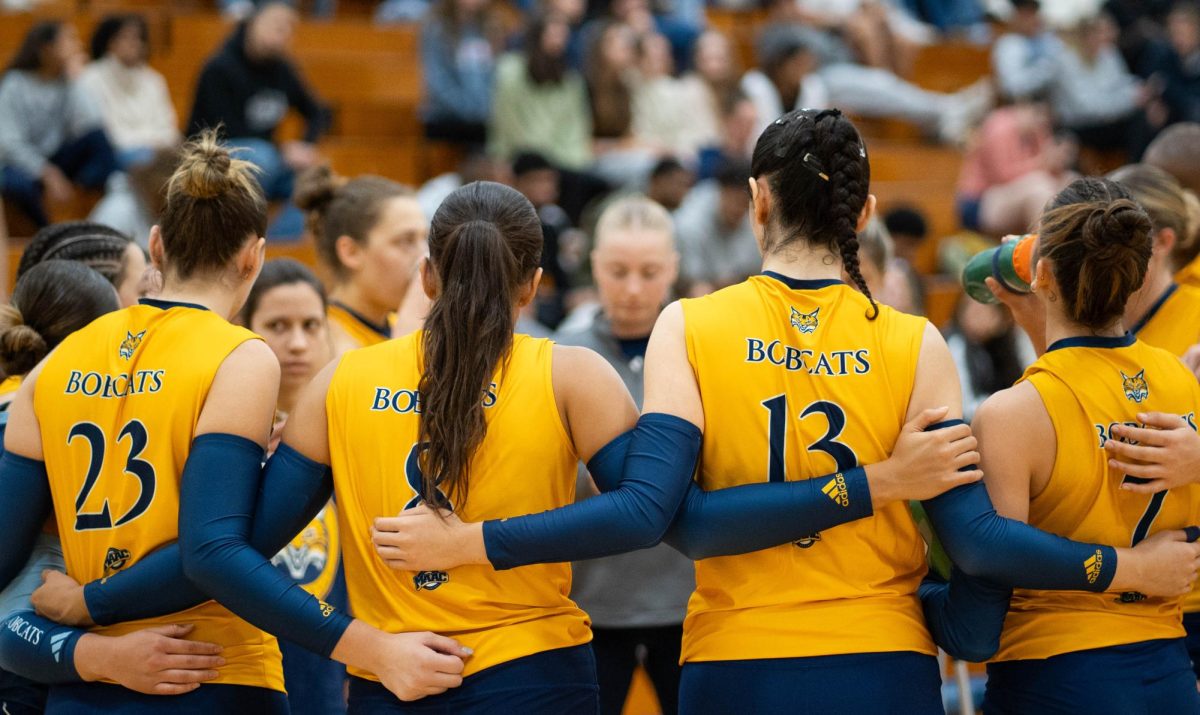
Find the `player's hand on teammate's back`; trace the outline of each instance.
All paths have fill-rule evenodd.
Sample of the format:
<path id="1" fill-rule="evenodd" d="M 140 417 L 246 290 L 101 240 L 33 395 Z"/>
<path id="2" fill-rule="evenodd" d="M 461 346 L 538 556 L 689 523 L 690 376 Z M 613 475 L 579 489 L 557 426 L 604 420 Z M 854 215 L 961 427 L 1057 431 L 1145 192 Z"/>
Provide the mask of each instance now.
<path id="1" fill-rule="evenodd" d="M 457 515 L 444 510 L 439 514 L 423 503 L 394 517 L 376 518 L 372 531 L 372 540 L 380 557 L 393 569 L 410 571 L 443 570 L 466 564 L 488 564 L 481 523 L 464 523 Z"/>
<path id="2" fill-rule="evenodd" d="M 1139 493 L 1148 494 L 1200 481 L 1200 435 L 1181 416 L 1156 412 L 1138 414 L 1138 420 L 1147 427 L 1142 428 L 1119 424 L 1111 429 L 1113 438 L 1106 440 L 1105 447 L 1110 457 L 1109 466 L 1128 475 L 1150 480 L 1145 483 L 1124 482 L 1122 489 Z"/>
<path id="3" fill-rule="evenodd" d="M 68 575 L 59 571 L 48 569 L 42 572 L 43 583 L 33 592 L 31 600 L 36 612 L 40 615 L 63 625 L 76 626 L 89 626 L 94 624 L 88 610 L 84 596 L 84 587 Z"/>
<path id="4" fill-rule="evenodd" d="M 1153 597 L 1177 597 L 1189 593 L 1200 569 L 1200 543 L 1189 542 L 1188 531 L 1196 531 L 1196 526 L 1187 530 L 1179 529 L 1160 531 L 1144 539 L 1131 549 L 1118 549 L 1118 567 L 1108 591 L 1133 591 Z"/>
<path id="5" fill-rule="evenodd" d="M 137 692 L 154 695 L 177 695 L 195 690 L 201 683 L 215 679 L 225 660 L 220 655 L 222 648 L 217 644 L 185 639 L 194 626 L 173 624 L 141 630 L 115 637 L 87 634 L 80 638 L 75 651 L 75 664 L 80 676 L 89 681 L 108 679 Z"/>
<path id="6" fill-rule="evenodd" d="M 472 652 L 450 638 L 428 632 L 412 633 L 388 634 L 384 640 L 384 646 L 377 659 L 383 665 L 375 673 L 385 687 L 402 701 L 410 701 L 437 694 L 461 685 L 465 658 Z"/>
<path id="7" fill-rule="evenodd" d="M 978 464 L 980 456 L 977 450 L 978 443 L 969 426 L 964 424 L 928 431 L 927 427 L 945 419 L 948 407 L 926 409 L 904 426 L 888 460 L 865 467 L 873 504 L 877 508 L 896 500 L 923 500 L 932 498 L 958 486 L 978 481 L 984 474 L 977 468 L 965 472 L 958 469 Z"/>

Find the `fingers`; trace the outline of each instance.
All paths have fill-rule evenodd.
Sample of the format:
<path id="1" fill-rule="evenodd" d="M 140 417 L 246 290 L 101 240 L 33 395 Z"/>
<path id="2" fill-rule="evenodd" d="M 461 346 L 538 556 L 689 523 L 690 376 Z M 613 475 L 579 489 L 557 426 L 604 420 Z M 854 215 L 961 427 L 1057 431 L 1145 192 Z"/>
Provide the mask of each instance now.
<path id="1" fill-rule="evenodd" d="M 1174 425 L 1160 429 L 1148 429 L 1123 425 L 1117 425 L 1112 428 L 1112 435 L 1118 439 L 1108 439 L 1105 444 L 1106 449 L 1115 450 L 1121 446 L 1134 442 L 1144 445 L 1162 447 L 1168 445 L 1170 431 L 1179 425 Z"/>
<path id="2" fill-rule="evenodd" d="M 195 656 L 216 656 L 222 652 L 222 646 L 214 643 L 199 641 L 182 640 L 177 638 L 173 638 L 165 644 L 165 652 L 172 654 Z M 216 667 L 214 666 L 194 666 L 197 667 Z"/>
<path id="3" fill-rule="evenodd" d="M 448 689 L 458 687 L 462 684 L 463 677 L 460 675 L 439 672 L 431 675 L 426 678 L 426 687 L 438 689 L 439 692 L 443 692 Z"/>
<path id="4" fill-rule="evenodd" d="M 198 684 L 204 682 L 210 681 L 218 677 L 219 673 L 215 670 L 171 669 L 159 672 L 156 677 L 161 678 L 164 683 L 177 684 Z"/>
<path id="5" fill-rule="evenodd" d="M 148 632 L 155 633 L 174 639 L 182 638 L 189 634 L 194 628 L 193 624 L 188 623 L 184 624 L 170 624 L 146 629 Z"/>
<path id="6" fill-rule="evenodd" d="M 407 516 L 397 516 L 393 517 L 378 517 L 374 520 L 373 527 L 374 532 L 395 532 L 399 530 Z"/>
<path id="7" fill-rule="evenodd" d="M 160 682 L 155 685 L 149 694 L 156 695 L 178 695 L 187 693 L 199 688 L 200 684 L 197 682 L 182 684 L 174 683 Z"/>
<path id="8" fill-rule="evenodd" d="M 460 658 L 464 658 L 473 654 L 472 650 L 462 645 L 454 639 L 433 633 L 426 633 L 421 639 L 422 644 L 439 653 Z M 459 660 L 460 666 L 458 670 L 448 671 L 446 672 L 461 672 L 461 660 Z"/>
<path id="9" fill-rule="evenodd" d="M 974 483 L 983 479 L 984 475 L 983 471 L 979 469 L 968 471 L 956 472 L 955 477 L 951 480 L 954 486 L 959 486 Z"/>
<path id="10" fill-rule="evenodd" d="M 954 459 L 953 466 L 956 470 L 969 466 L 978 464 L 981 458 L 980 453 L 976 451 L 962 452 Z"/>
<path id="11" fill-rule="evenodd" d="M 1126 482 L 1121 485 L 1121 490 L 1139 494 L 1152 495 L 1170 488 L 1170 484 L 1165 479 L 1156 479 L 1143 483 Z"/>
<path id="12" fill-rule="evenodd" d="M 1138 418 L 1145 426 L 1157 428 L 1161 430 L 1171 430 L 1181 428 L 1188 428 L 1187 423 L 1181 416 L 1167 413 L 1157 412 L 1151 412 L 1149 413 L 1139 413 Z M 1136 428 L 1129 428 L 1140 433 L 1149 431 Z M 1124 436 L 1125 426 L 1118 426 Z"/>
<path id="13" fill-rule="evenodd" d="M 179 670 L 210 671 L 224 666 L 226 662 L 223 657 L 212 655 L 195 655 L 171 654 L 164 657 L 164 670 Z"/>
<path id="14" fill-rule="evenodd" d="M 906 425 L 912 432 L 921 432 L 931 425 L 944 420 L 949 411 L 949 406 L 941 406 L 924 410 Z"/>
<path id="15" fill-rule="evenodd" d="M 1162 453 L 1158 447 L 1150 447 L 1119 442 L 1110 439 L 1105 444 L 1105 448 L 1109 451 L 1110 455 L 1114 455 L 1123 460 L 1133 460 L 1141 462 L 1156 462 L 1155 456 Z"/>

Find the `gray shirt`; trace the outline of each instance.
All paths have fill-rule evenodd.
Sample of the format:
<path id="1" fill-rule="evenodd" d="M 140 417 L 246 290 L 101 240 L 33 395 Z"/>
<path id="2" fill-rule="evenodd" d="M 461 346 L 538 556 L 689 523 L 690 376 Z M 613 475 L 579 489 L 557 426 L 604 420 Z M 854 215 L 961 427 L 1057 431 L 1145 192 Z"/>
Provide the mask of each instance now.
<path id="1" fill-rule="evenodd" d="M 630 628 L 680 625 L 686 613 L 686 604 L 695 585 L 692 561 L 664 543 L 652 548 L 604 558 L 574 563 L 572 598 L 592 618 L 594 626 L 602 628 Z M 556 341 L 561 344 L 587 347 L 599 353 L 616 369 L 640 408 L 643 398 L 642 357 L 628 358 L 611 332 L 607 319 L 598 311 L 590 323 L 579 329 L 556 335 Z M 585 468 L 580 464 L 576 499 L 581 500 L 597 494 Z"/>
<path id="2" fill-rule="evenodd" d="M 717 217 L 721 187 L 715 179 L 698 183 L 689 193 L 674 216 L 681 257 L 680 271 L 686 280 L 707 282 L 722 287 L 740 282 L 749 276 L 758 273 L 762 264 L 762 258 L 747 213 L 735 228 L 728 231 L 719 226 Z"/>
<path id="3" fill-rule="evenodd" d="M 36 177 L 40 175 L 48 159 L 65 143 L 101 126 L 101 119 L 98 110 L 76 83 L 63 80 L 45 81 L 32 72 L 7 71 L 0 80 L 0 166 L 11 166 Z"/>

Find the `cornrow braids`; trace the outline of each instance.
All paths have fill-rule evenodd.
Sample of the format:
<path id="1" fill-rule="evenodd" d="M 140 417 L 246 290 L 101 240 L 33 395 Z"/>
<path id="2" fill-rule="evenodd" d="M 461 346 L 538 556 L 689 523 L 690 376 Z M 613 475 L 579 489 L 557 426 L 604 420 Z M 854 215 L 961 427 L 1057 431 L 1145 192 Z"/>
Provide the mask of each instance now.
<path id="1" fill-rule="evenodd" d="M 18 279 L 36 265 L 51 259 L 71 260 L 81 262 L 96 270 L 115 285 L 123 280 L 126 250 L 132 239 L 109 226 L 87 221 L 75 221 L 55 224 L 39 229 L 23 252 L 18 264 L 17 275 Z"/>
<path id="2" fill-rule="evenodd" d="M 866 200 L 869 181 L 869 165 L 865 160 L 865 149 L 852 126 L 848 122 L 835 127 L 834 136 L 841 134 L 842 140 L 838 148 L 830 183 L 834 199 L 830 207 L 834 233 L 834 239 L 842 258 L 844 269 L 855 285 L 869 300 L 872 311 L 868 318 L 873 319 L 879 315 L 879 308 L 861 272 L 859 260 L 859 244 L 857 224 Z"/>

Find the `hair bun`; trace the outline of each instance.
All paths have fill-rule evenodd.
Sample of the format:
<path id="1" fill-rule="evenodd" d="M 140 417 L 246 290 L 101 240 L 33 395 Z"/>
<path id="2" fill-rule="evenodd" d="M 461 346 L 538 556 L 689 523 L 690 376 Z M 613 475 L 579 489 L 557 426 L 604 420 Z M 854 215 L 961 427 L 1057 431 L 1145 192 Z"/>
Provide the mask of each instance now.
<path id="1" fill-rule="evenodd" d="M 25 324 L 21 312 L 13 305 L 2 305 L 0 309 L 0 365 L 6 375 L 20 375 L 28 373 L 48 352 L 47 342 L 37 331 Z"/>
<path id="2" fill-rule="evenodd" d="M 207 129 L 182 147 L 179 164 L 172 180 L 178 190 L 191 197 L 203 199 L 214 198 L 226 192 L 234 181 L 231 172 L 233 161 L 228 150 L 218 142 L 216 132 Z"/>
<path id="3" fill-rule="evenodd" d="M 312 212 L 323 212 L 335 198 L 338 190 L 346 184 L 347 180 L 343 177 L 336 175 L 328 165 L 320 165 L 309 168 L 297 176 L 293 199 L 295 204 L 302 210 Z"/>
<path id="4" fill-rule="evenodd" d="M 1083 223 L 1081 236 L 1090 258 L 1106 261 L 1114 257 L 1121 251 L 1128 248 L 1136 248 L 1148 242 L 1153 229 L 1152 223 L 1144 210 L 1131 199 L 1119 199 L 1112 202 L 1095 206 Z"/>

